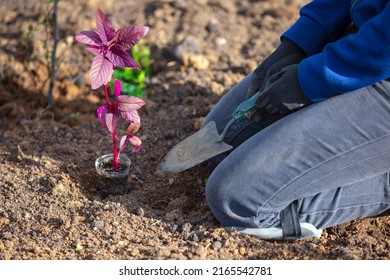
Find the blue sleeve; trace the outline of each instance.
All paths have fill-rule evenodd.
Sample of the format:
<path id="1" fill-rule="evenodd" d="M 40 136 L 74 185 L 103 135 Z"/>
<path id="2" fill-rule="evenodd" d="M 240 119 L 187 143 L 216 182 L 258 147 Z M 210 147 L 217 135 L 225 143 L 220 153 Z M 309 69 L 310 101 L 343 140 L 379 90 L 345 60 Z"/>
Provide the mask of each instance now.
<path id="1" fill-rule="evenodd" d="M 310 56 L 302 61 L 299 65 L 298 70 L 298 78 L 301 86 L 306 96 L 314 102 L 320 101 L 335 95 L 350 92 L 376 83 L 390 77 L 390 1 L 380 13 L 364 23 L 356 34 L 351 34 L 333 43 L 326 45 L 321 53 Z"/>
<path id="2" fill-rule="evenodd" d="M 338 39 L 346 28 L 351 23 L 350 14 L 350 0 L 314 0 L 300 9 L 300 17 L 287 31 L 282 34 L 282 37 L 286 37 L 298 45 L 306 52 L 308 56 L 312 55 L 321 51 L 325 45 Z"/>

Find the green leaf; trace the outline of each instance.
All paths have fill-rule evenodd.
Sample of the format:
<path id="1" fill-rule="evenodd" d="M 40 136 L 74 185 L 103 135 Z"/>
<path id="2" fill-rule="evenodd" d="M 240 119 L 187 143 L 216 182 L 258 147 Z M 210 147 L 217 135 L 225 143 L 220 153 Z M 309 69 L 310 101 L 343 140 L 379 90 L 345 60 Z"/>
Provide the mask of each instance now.
<path id="1" fill-rule="evenodd" d="M 144 93 L 143 89 L 147 86 L 146 82 L 146 77 L 152 77 L 152 72 L 150 66 L 150 48 L 144 45 L 144 41 L 140 40 L 131 50 L 131 54 L 134 60 L 140 65 L 141 69 L 124 68 L 120 69 L 115 69 L 113 76 L 113 78 L 120 80 L 122 85 L 122 92 L 132 96 L 143 97 Z M 110 87 L 113 91 L 113 85 L 111 82 Z"/>
<path id="2" fill-rule="evenodd" d="M 70 119 L 78 119 L 76 118 L 80 117 L 81 113 L 79 112 L 74 112 L 76 113 L 72 113 L 67 117 Z"/>

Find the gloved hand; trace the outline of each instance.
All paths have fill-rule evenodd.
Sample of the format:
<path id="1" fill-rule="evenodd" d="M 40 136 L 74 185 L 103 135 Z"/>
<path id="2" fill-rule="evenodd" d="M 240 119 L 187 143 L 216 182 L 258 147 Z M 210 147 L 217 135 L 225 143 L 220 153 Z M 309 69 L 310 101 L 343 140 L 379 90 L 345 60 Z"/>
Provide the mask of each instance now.
<path id="1" fill-rule="evenodd" d="M 282 38 L 281 43 L 278 48 L 259 65 L 254 71 L 252 75 L 251 84 L 249 88 L 247 93 L 246 98 L 249 98 L 259 91 L 261 92 L 266 84 L 269 77 L 278 72 L 283 68 L 288 65 L 295 64 L 299 63 L 302 59 L 306 57 L 305 52 L 293 42 L 286 38 Z"/>
<path id="2" fill-rule="evenodd" d="M 299 83 L 297 69 L 298 71 L 298 64 L 294 64 L 285 67 L 280 71 L 269 78 L 261 95 L 256 99 L 256 106 L 258 110 L 253 117 L 253 119 L 258 122 L 267 115 L 278 113 L 282 115 L 286 115 L 294 111 L 296 111 L 313 103 L 304 95 L 304 94 Z"/>

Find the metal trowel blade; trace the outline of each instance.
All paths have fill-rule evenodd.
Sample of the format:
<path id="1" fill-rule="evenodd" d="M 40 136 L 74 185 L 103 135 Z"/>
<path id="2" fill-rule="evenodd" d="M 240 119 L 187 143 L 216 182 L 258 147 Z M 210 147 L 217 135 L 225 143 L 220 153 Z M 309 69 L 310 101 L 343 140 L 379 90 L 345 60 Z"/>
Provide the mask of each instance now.
<path id="1" fill-rule="evenodd" d="M 195 133 L 173 147 L 166 155 L 156 171 L 156 175 L 163 175 L 167 173 L 177 173 L 186 170 L 203 162 L 215 156 L 231 149 L 233 147 L 221 141 L 215 122 L 212 121 Z"/>

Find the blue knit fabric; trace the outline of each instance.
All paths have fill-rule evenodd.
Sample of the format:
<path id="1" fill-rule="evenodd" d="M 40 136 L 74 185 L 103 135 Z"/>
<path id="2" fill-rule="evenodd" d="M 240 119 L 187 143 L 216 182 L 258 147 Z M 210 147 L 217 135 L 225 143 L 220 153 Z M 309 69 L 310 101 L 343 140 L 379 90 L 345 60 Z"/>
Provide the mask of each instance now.
<path id="1" fill-rule="evenodd" d="M 282 34 L 282 37 L 287 37 L 298 45 L 307 53 L 308 57 L 301 62 L 298 68 L 298 78 L 304 94 L 315 103 L 335 95 L 346 93 L 374 84 L 390 77 L 390 1 L 382 0 L 314 0 L 301 9 L 299 18 L 292 27 Z M 358 29 L 356 33 L 342 37 L 342 33 L 352 21 Z"/>

